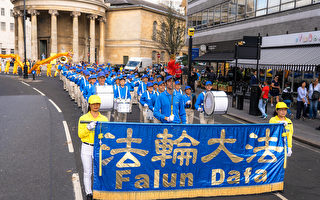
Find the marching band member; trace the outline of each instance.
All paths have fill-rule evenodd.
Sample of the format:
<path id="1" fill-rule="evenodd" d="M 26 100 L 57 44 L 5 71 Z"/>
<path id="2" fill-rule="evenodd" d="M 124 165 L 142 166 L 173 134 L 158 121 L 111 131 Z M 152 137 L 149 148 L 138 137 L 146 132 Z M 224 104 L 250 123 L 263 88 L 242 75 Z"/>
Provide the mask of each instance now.
<path id="1" fill-rule="evenodd" d="M 98 84 L 96 85 L 100 86 L 104 86 L 108 85 L 106 83 L 106 76 L 104 72 L 100 71 L 97 76 L 98 80 Z M 111 110 L 107 111 L 102 112 L 102 114 L 106 116 L 107 116 L 107 117 L 110 121 L 111 117 Z M 95 89 L 95 94 L 97 94 L 96 90 Z"/>
<path id="2" fill-rule="evenodd" d="M 83 101 L 84 113 L 87 113 L 88 111 L 88 100 L 90 97 L 90 96 L 94 94 L 94 89 L 93 89 L 95 86 L 96 79 L 96 75 L 91 75 L 88 79 L 89 84 L 85 87 L 83 95 L 85 99 L 84 103 Z"/>
<path id="3" fill-rule="evenodd" d="M 165 88 L 164 83 L 165 82 L 161 81 L 159 82 L 155 82 L 154 85 L 154 93 L 153 91 L 152 102 L 154 108 L 155 104 L 155 103 L 158 98 L 163 91 L 165 90 L 163 89 L 162 92 L 161 93 L 158 84 L 159 85 L 160 84 L 163 86 L 161 87 Z M 162 123 L 159 120 L 154 117 L 154 120 L 153 118 L 154 123 Z"/>
<path id="4" fill-rule="evenodd" d="M 194 106 L 196 101 L 196 97 L 193 93 L 192 95 L 191 87 L 190 86 L 186 86 L 185 89 L 185 94 L 183 96 L 184 101 L 185 105 L 186 117 L 187 124 L 193 124 L 194 114 Z"/>
<path id="5" fill-rule="evenodd" d="M 159 89 L 159 92 L 160 94 L 166 90 L 165 84 L 164 81 L 162 81 L 158 82 L 159 87 L 158 85 Z"/>
<path id="6" fill-rule="evenodd" d="M 107 117 L 103 116 L 99 111 L 101 103 L 100 97 L 96 95 L 91 95 L 88 101 L 89 105 L 89 112 L 83 115 L 79 118 L 78 127 L 78 135 L 82 142 L 81 151 L 81 158 L 83 166 L 83 178 L 87 199 L 92 199 L 92 181 L 91 183 L 92 175 L 93 155 L 94 135 L 94 131 L 97 120 L 98 121 L 106 122 L 109 121 Z M 84 121 L 90 121 L 90 124 L 80 123 Z"/>
<path id="7" fill-rule="evenodd" d="M 288 118 L 286 116 L 288 107 L 287 107 L 286 103 L 282 102 L 278 102 L 276 105 L 275 116 L 270 119 L 269 122 L 270 123 L 283 123 L 285 127 L 285 131 L 287 131 L 282 135 L 285 136 L 286 136 L 288 145 L 288 151 L 287 155 L 289 158 L 292 154 L 292 144 L 293 130 L 293 126 L 292 121 Z"/>
<path id="8" fill-rule="evenodd" d="M 181 124 L 179 123 L 185 124 L 186 122 L 186 116 L 182 95 L 178 94 L 174 91 L 173 80 L 172 76 L 166 76 L 165 81 L 167 89 L 162 93 L 160 95 L 156 101 L 156 103 L 154 109 L 154 116 L 163 123 L 172 123 Z"/>
<path id="9" fill-rule="evenodd" d="M 141 79 L 142 81 L 142 83 L 141 81 L 137 91 L 138 97 L 138 102 L 140 102 L 140 98 L 142 94 L 146 91 L 147 87 L 146 86 L 148 81 L 148 77 L 147 75 L 143 75 Z M 143 109 L 141 105 L 142 104 L 139 104 L 140 114 L 140 121 L 142 124 L 143 120 Z"/>
<path id="10" fill-rule="evenodd" d="M 85 97 L 85 91 L 86 87 L 90 86 L 89 85 L 89 81 L 90 73 L 86 70 L 82 73 L 84 74 L 84 78 L 81 78 L 80 83 L 81 98 L 81 102 L 82 112 L 86 114 L 87 104 Z"/>
<path id="11" fill-rule="evenodd" d="M 205 85 L 206 91 L 204 91 L 201 93 L 199 95 L 196 102 L 195 107 L 199 112 L 200 124 L 214 124 L 214 119 L 213 115 L 211 116 L 205 116 L 204 109 L 204 97 L 206 93 L 207 92 L 211 91 L 212 87 L 212 83 L 211 81 L 207 81 Z"/>
<path id="12" fill-rule="evenodd" d="M 153 91 L 153 84 L 152 82 L 148 82 L 147 85 L 147 89 L 142 95 L 140 99 L 140 103 L 143 107 L 143 113 L 144 123 L 153 123 L 153 119 L 148 118 L 148 112 L 152 111 L 152 113 L 154 109 L 152 101 L 152 98 L 154 94 Z"/>
<path id="13" fill-rule="evenodd" d="M 126 85 L 125 87 L 125 78 L 124 76 L 120 76 L 120 86 L 118 86 L 114 93 L 114 97 L 115 99 L 119 99 L 124 101 L 129 102 L 131 101 L 131 97 L 129 89 Z M 127 118 L 127 113 L 120 113 L 118 110 L 117 119 L 114 120 L 120 122 L 126 122 Z"/>
<path id="14" fill-rule="evenodd" d="M 118 92 L 118 87 L 120 87 L 120 81 L 119 77 L 116 76 L 113 80 L 112 82 L 115 84 L 113 86 L 114 96 L 117 90 Z M 114 109 L 114 121 L 117 121 L 118 117 L 118 114 L 117 109 L 118 108 Z M 116 101 L 115 95 L 114 97 L 114 101 Z"/>
<path id="15" fill-rule="evenodd" d="M 179 80 L 178 79 L 175 83 L 175 90 L 176 92 L 181 94 L 182 96 L 183 94 L 183 92 L 181 88 L 181 84 Z"/>

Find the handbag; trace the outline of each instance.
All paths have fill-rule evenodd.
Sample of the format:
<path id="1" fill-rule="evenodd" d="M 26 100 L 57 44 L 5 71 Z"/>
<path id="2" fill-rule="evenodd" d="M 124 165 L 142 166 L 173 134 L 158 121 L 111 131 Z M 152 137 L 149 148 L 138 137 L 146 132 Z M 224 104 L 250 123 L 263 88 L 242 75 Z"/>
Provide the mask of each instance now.
<path id="1" fill-rule="evenodd" d="M 312 95 L 312 100 L 318 100 L 320 97 L 320 92 L 316 91 L 314 91 Z"/>

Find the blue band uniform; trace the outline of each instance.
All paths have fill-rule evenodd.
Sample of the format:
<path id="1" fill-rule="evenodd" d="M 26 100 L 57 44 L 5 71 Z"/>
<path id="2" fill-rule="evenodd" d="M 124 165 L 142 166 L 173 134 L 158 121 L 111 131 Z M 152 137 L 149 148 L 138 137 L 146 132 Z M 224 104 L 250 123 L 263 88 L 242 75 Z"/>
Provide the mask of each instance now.
<path id="1" fill-rule="evenodd" d="M 94 158 L 94 176 L 93 193 L 95 199 L 161 199 L 206 196 L 214 196 L 252 194 L 283 190 L 283 183 L 285 167 L 285 143 L 282 135 L 284 128 L 282 124 L 217 125 L 164 125 L 125 123 L 98 123 L 95 131 Z"/>

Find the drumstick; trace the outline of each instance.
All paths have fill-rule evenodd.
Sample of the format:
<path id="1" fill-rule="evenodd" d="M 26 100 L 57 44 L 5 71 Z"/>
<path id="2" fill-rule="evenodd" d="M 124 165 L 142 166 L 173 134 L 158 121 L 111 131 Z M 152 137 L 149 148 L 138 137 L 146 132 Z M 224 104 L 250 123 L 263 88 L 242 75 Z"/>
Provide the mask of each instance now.
<path id="1" fill-rule="evenodd" d="M 93 121 L 80 121 L 80 124 L 88 124 L 92 122 Z"/>

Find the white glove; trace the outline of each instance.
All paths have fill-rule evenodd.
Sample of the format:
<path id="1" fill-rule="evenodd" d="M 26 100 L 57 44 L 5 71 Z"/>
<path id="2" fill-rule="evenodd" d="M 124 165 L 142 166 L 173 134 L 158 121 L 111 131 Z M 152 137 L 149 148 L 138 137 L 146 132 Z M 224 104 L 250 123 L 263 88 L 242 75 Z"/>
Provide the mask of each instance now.
<path id="1" fill-rule="evenodd" d="M 148 105 L 146 104 L 144 104 L 144 107 L 148 107 Z"/>
<path id="2" fill-rule="evenodd" d="M 91 131 L 95 128 L 97 122 L 95 121 L 90 122 L 88 125 L 87 123 L 87 128 L 90 132 Z"/>
<path id="3" fill-rule="evenodd" d="M 191 104 L 191 100 L 189 100 L 185 103 L 187 104 Z"/>
<path id="4" fill-rule="evenodd" d="M 287 157 L 291 157 L 292 153 L 292 148 L 288 147 Z"/>
<path id="5" fill-rule="evenodd" d="M 281 121 L 279 122 L 284 124 L 284 126 L 286 126 L 288 125 L 288 122 L 286 121 Z"/>
<path id="6" fill-rule="evenodd" d="M 171 122 L 174 120 L 174 115 L 173 114 L 169 116 L 168 121 Z"/>
<path id="7" fill-rule="evenodd" d="M 198 109 L 199 112 L 202 112 L 203 109 L 200 107 Z"/>

